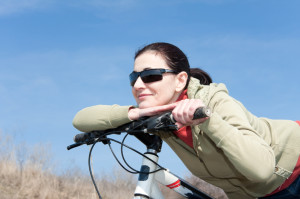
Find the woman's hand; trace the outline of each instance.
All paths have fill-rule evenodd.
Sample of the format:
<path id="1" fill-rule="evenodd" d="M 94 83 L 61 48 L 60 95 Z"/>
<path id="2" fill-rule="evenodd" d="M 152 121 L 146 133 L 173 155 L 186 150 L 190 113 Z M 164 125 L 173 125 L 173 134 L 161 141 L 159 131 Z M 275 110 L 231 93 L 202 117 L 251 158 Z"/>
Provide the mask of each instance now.
<path id="1" fill-rule="evenodd" d="M 129 109 L 128 115 L 129 119 L 134 120 L 136 120 L 140 118 L 140 117 L 147 116 L 152 116 L 157 115 L 166 111 L 168 111 L 173 110 L 176 106 L 177 103 L 171 103 L 173 104 L 169 104 L 160 106 L 151 107 L 142 109 L 138 108 L 133 108 Z"/>
<path id="2" fill-rule="evenodd" d="M 203 107 L 205 106 L 201 99 L 186 99 L 178 102 L 177 103 L 176 107 L 173 109 L 172 114 L 175 120 L 178 127 L 179 128 L 183 127 L 184 126 L 190 126 L 197 125 L 201 123 L 202 123 L 208 119 L 208 117 L 199 119 L 193 120 L 194 114 L 197 108 Z"/>
<path id="3" fill-rule="evenodd" d="M 187 126 L 196 125 L 202 123 L 207 119 L 209 118 L 204 118 L 193 120 L 194 113 L 198 107 L 204 107 L 204 106 L 203 102 L 199 99 L 187 99 L 181 101 L 166 105 L 153 107 L 145 108 L 146 109 L 133 108 L 129 109 L 128 115 L 129 119 L 134 120 L 136 120 L 144 116 L 151 116 L 159 114 L 164 112 L 167 111 L 173 110 L 172 114 L 174 118 L 177 122 L 176 123 L 179 129 L 180 127 Z"/>

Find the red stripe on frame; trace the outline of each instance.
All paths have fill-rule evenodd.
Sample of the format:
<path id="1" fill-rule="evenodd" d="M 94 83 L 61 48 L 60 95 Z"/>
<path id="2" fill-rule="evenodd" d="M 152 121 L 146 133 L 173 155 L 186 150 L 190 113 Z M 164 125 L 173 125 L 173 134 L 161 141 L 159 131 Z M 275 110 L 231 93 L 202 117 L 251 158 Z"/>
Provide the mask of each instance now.
<path id="1" fill-rule="evenodd" d="M 173 189 L 181 186 L 180 184 L 176 184 L 178 185 L 174 186 L 171 188 L 169 189 Z"/>
<path id="2" fill-rule="evenodd" d="M 180 180 L 177 180 L 177 181 L 171 184 L 167 185 L 166 186 L 171 189 L 172 189 L 176 188 L 180 186 Z"/>

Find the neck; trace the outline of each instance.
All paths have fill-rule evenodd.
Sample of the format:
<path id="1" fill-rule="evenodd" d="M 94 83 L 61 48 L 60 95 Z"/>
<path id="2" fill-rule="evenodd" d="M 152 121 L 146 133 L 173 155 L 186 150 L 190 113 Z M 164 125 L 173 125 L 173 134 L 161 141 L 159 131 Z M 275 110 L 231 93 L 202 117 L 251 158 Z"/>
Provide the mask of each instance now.
<path id="1" fill-rule="evenodd" d="M 176 92 L 170 102 L 170 103 L 174 103 L 181 100 L 184 96 L 185 94 L 186 96 L 186 91 L 184 90 L 179 91 L 181 92 Z"/>

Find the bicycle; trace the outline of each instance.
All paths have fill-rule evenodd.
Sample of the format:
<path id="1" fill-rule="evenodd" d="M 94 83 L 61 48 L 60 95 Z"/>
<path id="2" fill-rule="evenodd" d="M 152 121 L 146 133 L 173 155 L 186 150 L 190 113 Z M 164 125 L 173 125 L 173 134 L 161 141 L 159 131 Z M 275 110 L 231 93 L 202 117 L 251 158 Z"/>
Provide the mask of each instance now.
<path id="1" fill-rule="evenodd" d="M 88 145 L 92 145 L 90 149 L 88 165 L 91 178 L 99 199 L 102 199 L 99 191 L 94 179 L 91 167 L 91 153 L 96 143 L 100 142 L 104 144 L 108 144 L 114 157 L 115 157 L 117 161 L 126 171 L 139 174 L 136 188 L 134 194 L 134 199 L 163 199 L 164 197 L 157 183 L 159 183 L 175 191 L 184 197 L 190 199 L 212 199 L 212 197 L 194 187 L 179 177 L 173 174 L 167 169 L 158 164 L 158 153 L 161 152 L 162 142 L 161 138 L 158 135 L 151 134 L 160 131 L 171 131 L 178 130 L 175 124 L 176 122 L 173 118 L 171 112 L 167 112 L 156 116 L 139 118 L 139 120 L 128 123 L 116 128 L 99 131 L 95 131 L 77 134 L 74 138 L 74 143 L 66 148 L 69 150 L 84 144 Z M 123 146 L 124 146 L 134 151 L 143 156 L 142 164 L 139 172 L 133 168 L 125 161 L 123 153 Z M 133 135 L 147 147 L 147 151 L 143 154 L 124 144 L 127 135 Z M 132 171 L 129 170 L 122 165 L 114 153 L 110 145 L 111 141 L 121 144 L 121 149 L 122 157 L 125 163 Z M 194 115 L 194 119 L 208 117 L 210 114 L 210 109 L 205 107 L 197 109 Z M 110 138 L 107 136 L 115 134 L 119 135 L 122 133 L 127 133 L 122 142 Z"/>

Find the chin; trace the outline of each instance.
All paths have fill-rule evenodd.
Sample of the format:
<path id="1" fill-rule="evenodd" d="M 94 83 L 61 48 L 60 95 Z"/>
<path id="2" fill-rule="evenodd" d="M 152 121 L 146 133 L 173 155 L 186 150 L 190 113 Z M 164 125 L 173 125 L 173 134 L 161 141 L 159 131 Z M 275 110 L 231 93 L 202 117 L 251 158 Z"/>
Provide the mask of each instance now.
<path id="1" fill-rule="evenodd" d="M 142 109 L 147 108 L 151 107 L 143 104 L 139 104 L 138 107 Z"/>
<path id="2" fill-rule="evenodd" d="M 138 105 L 139 108 L 144 109 L 142 108 L 147 108 L 157 106 L 155 104 L 147 102 L 140 102 Z"/>

